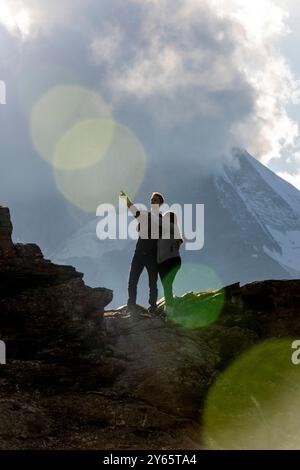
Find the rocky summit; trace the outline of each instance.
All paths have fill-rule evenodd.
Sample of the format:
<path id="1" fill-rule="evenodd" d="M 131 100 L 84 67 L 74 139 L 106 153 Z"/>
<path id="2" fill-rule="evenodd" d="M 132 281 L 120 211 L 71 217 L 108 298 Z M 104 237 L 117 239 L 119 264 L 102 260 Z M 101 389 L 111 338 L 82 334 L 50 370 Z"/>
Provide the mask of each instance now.
<path id="1" fill-rule="evenodd" d="M 269 445 L 276 443 L 276 428 L 271 426 L 265 405 L 278 385 L 282 372 L 277 363 L 270 365 L 279 345 L 286 347 L 289 358 L 291 341 L 300 337 L 300 280 L 264 281 L 241 286 L 236 284 L 217 291 L 195 293 L 191 292 L 176 300 L 174 312 L 165 315 L 162 301 L 159 306 L 162 314 L 151 315 L 141 306 L 130 312 L 124 307 L 110 311 L 108 306 L 112 299 L 112 291 L 105 288 L 90 288 L 83 283 L 83 275 L 70 266 L 56 265 L 45 259 L 37 245 L 13 244 L 12 239 L 12 226 L 8 209 L 0 207 L 0 339 L 6 343 L 6 365 L 0 365 L 0 449 L 186 449 L 259 446 L 250 436 L 241 441 L 241 423 L 250 420 L 252 426 L 267 426 L 264 435 L 271 436 Z M 273 373 L 260 382 L 266 382 L 263 394 L 254 379 L 261 365 Z M 255 362 L 252 374 L 247 373 L 247 383 L 239 364 L 249 363 L 248 351 Z M 293 433 L 291 413 L 287 410 L 288 426 L 280 430 L 281 443 L 284 433 Z M 226 429 L 226 409 L 233 402 L 236 412 L 231 414 L 230 430 Z M 297 376 L 284 375 L 286 388 L 291 376 L 297 382 Z M 235 390 L 240 390 L 244 402 L 240 403 Z M 239 389 L 232 387 L 236 373 Z M 253 354 L 263 345 L 264 354 Z M 216 416 L 217 432 L 212 423 L 212 417 Z M 299 373 L 296 365 L 290 374 Z M 285 409 L 279 409 L 282 419 Z M 222 439 L 226 432 L 229 441 Z M 290 360 L 285 367 L 290 370 Z"/>

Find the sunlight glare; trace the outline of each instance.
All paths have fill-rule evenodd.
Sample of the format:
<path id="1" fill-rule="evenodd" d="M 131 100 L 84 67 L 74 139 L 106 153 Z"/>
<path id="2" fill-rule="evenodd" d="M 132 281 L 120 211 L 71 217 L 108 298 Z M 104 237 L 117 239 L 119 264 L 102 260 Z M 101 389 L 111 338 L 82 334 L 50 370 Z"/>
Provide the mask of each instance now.
<path id="1" fill-rule="evenodd" d="M 19 9 L 15 6 L 11 6 L 8 1 L 2 0 L 2 3 L 0 7 L 0 23 L 2 23 L 10 33 L 21 36 L 23 38 L 27 37 L 30 33 L 32 24 L 32 19 L 29 10 L 25 8 L 19 8 Z"/>

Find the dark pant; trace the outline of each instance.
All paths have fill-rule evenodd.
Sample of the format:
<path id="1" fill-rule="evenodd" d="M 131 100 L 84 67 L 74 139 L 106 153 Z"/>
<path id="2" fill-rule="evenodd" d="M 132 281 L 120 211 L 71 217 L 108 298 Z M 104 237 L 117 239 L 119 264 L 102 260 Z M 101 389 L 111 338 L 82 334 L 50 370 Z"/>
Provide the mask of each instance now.
<path id="1" fill-rule="evenodd" d="M 156 258 L 156 253 L 143 253 L 135 252 L 131 265 L 128 288 L 128 292 L 129 296 L 128 301 L 128 305 L 132 305 L 136 303 L 137 293 L 137 287 L 140 276 L 145 267 L 148 273 L 149 283 L 149 303 L 151 307 L 156 307 L 158 293 L 157 286 L 158 270 Z"/>
<path id="2" fill-rule="evenodd" d="M 173 283 L 176 276 L 181 266 L 181 257 L 176 257 L 168 260 L 158 265 L 159 273 L 163 285 L 165 301 L 165 304 L 171 306 L 173 303 Z"/>

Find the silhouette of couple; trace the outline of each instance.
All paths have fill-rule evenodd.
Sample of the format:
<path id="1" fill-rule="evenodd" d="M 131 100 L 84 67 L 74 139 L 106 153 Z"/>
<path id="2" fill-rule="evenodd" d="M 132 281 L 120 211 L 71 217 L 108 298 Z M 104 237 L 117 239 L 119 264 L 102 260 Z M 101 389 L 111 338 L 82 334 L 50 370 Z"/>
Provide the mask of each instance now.
<path id="1" fill-rule="evenodd" d="M 150 306 L 147 310 L 151 313 L 157 313 L 157 299 L 158 295 L 157 282 L 159 275 L 163 285 L 166 309 L 168 313 L 172 313 L 174 301 L 173 292 L 173 283 L 177 273 L 181 266 L 180 247 L 183 242 L 178 226 L 175 213 L 170 211 L 162 215 L 160 209 L 164 202 L 164 198 L 161 193 L 155 192 L 152 195 L 150 201 L 151 207 L 150 211 L 136 209 L 136 207 L 125 193 L 122 190 L 119 195 L 124 198 L 130 211 L 138 221 L 138 227 L 139 237 L 137 241 L 135 252 L 132 260 L 128 286 L 128 308 L 136 307 L 137 289 L 138 281 L 143 270 L 146 268 L 149 280 L 149 302 Z"/>

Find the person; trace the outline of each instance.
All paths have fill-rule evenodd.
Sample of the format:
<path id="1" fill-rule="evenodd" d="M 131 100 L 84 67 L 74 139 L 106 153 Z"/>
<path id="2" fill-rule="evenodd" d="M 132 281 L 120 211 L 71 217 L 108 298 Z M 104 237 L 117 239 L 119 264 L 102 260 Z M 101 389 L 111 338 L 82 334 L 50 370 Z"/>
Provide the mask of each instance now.
<path id="1" fill-rule="evenodd" d="M 176 214 L 170 211 L 164 214 L 162 221 L 162 237 L 158 240 L 157 259 L 159 275 L 163 286 L 164 292 L 166 312 L 172 314 L 174 309 L 173 283 L 181 265 L 180 246 L 182 245 L 183 241 L 178 225 Z"/>
<path id="2" fill-rule="evenodd" d="M 155 192 L 151 195 L 150 201 L 151 205 L 151 211 L 139 211 L 136 207 L 125 193 L 121 190 L 120 196 L 126 199 L 127 205 L 132 214 L 137 218 L 139 223 L 138 228 L 139 234 L 134 255 L 132 260 L 128 284 L 128 300 L 127 305 L 130 310 L 136 306 L 138 281 L 145 267 L 148 273 L 149 285 L 149 313 L 158 313 L 156 308 L 158 293 L 157 284 L 158 276 L 157 253 L 157 242 L 160 235 L 162 216 L 160 212 L 160 208 L 164 202 L 164 198 L 161 193 Z"/>

